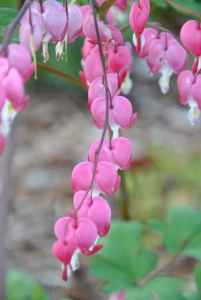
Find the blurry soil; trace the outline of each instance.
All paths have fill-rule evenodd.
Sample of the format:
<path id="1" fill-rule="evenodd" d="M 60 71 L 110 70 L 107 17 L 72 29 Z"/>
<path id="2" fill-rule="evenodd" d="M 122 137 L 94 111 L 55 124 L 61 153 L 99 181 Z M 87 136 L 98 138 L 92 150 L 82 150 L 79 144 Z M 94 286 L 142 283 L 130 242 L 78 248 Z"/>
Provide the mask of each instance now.
<path id="1" fill-rule="evenodd" d="M 65 295 L 64 285 L 60 278 L 60 266 L 51 255 L 51 246 L 54 240 L 53 225 L 56 219 L 67 211 L 71 207 L 70 173 L 74 164 L 78 161 L 86 158 L 88 145 L 98 137 L 99 131 L 93 126 L 89 115 L 86 109 L 86 95 L 77 93 L 69 93 L 53 87 L 45 86 L 39 89 L 31 91 L 31 103 L 25 112 L 18 117 L 17 124 L 17 143 L 13 167 L 14 175 L 13 200 L 10 207 L 8 239 L 9 261 L 10 266 L 26 271 L 33 275 L 52 291 L 52 299 L 58 299 L 59 295 Z M 134 156 L 145 156 L 150 144 L 156 144 L 168 147 L 179 152 L 197 152 L 201 151 L 200 124 L 192 128 L 188 123 L 185 110 L 177 105 L 176 94 L 172 92 L 166 96 L 162 96 L 154 79 L 149 79 L 142 70 L 141 65 L 136 65 L 133 77 L 133 87 L 132 98 L 135 108 L 139 113 L 139 120 L 136 126 L 128 133 L 134 141 Z M 78 298 L 77 299 L 89 300 L 89 298 Z"/>

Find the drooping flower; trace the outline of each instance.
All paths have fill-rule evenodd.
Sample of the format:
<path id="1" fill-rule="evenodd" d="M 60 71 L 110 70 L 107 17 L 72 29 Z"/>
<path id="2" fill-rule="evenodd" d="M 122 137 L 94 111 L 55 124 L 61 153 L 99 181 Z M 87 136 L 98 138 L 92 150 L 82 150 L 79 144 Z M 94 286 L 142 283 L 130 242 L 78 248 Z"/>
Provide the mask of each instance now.
<path id="1" fill-rule="evenodd" d="M 98 164 L 95 176 L 95 186 L 98 191 L 111 195 L 119 189 L 120 183 L 120 178 L 117 172 L 117 167 L 113 164 L 109 162 L 105 161 L 100 161 Z M 92 179 L 93 177 L 94 166 L 93 162 L 85 161 L 80 163 L 75 166 L 72 172 L 72 186 L 73 192 L 76 192 L 80 190 L 84 190 L 86 191 L 90 190 L 91 186 Z"/>
<path id="2" fill-rule="evenodd" d="M 21 75 L 20 74 L 15 68 L 11 68 L 9 71 L 7 77 L 6 75 L 2 81 L 2 85 L 5 91 L 6 97 L 12 104 L 13 108 L 18 112 L 24 110 L 25 106 L 27 105 L 28 97 L 25 95 L 24 82 Z"/>
<path id="3" fill-rule="evenodd" d="M 88 218 L 92 221 L 93 221 L 97 228 L 98 234 L 100 236 L 105 236 L 108 232 L 110 228 L 111 220 L 111 209 L 108 203 L 103 197 L 99 196 L 92 197 L 91 195 L 86 195 L 86 191 L 79 191 L 74 194 L 74 196 L 73 201 L 75 210 L 78 210 L 78 217 L 83 217 Z"/>
<path id="4" fill-rule="evenodd" d="M 132 146 L 130 141 L 126 138 L 122 137 L 117 137 L 119 138 L 112 139 L 111 142 L 106 140 L 100 152 L 99 159 L 101 161 L 108 161 L 113 163 L 117 165 L 120 169 L 127 170 L 130 166 L 132 159 Z M 100 140 L 97 141 L 90 146 L 89 151 L 88 157 L 90 161 L 94 162 L 95 158 L 96 152 L 100 143 Z"/>
<path id="5" fill-rule="evenodd" d="M 125 97 L 121 96 L 114 96 L 112 100 L 112 103 L 109 109 L 109 123 L 111 127 L 115 126 L 122 128 L 131 128 L 135 122 L 136 120 L 137 115 L 133 111 L 132 105 L 130 101 Z M 91 107 L 91 111 L 93 119 L 95 123 L 98 128 L 103 128 L 105 123 L 106 109 L 105 99 L 103 98 L 96 98 L 96 100 L 92 103 Z"/>
<path id="6" fill-rule="evenodd" d="M 186 63 L 187 56 L 186 52 L 180 44 L 176 40 L 172 35 L 166 32 L 162 32 L 159 37 L 150 41 L 150 45 L 148 51 L 147 62 L 153 74 L 160 74 L 159 83 L 162 93 L 166 94 L 169 91 L 170 79 L 173 73 L 177 74 L 182 71 Z"/>
<path id="7" fill-rule="evenodd" d="M 129 18 L 129 23 L 131 28 L 134 33 L 134 45 L 136 46 L 136 50 L 138 54 L 139 53 L 141 49 L 141 45 L 142 43 L 141 39 L 141 35 L 145 27 L 149 17 L 150 11 L 150 1 L 148 0 L 140 0 L 136 3 L 133 3 L 133 4 L 130 11 Z"/>
<path id="8" fill-rule="evenodd" d="M 198 21 L 194 20 L 188 20 L 182 27 L 180 33 L 180 38 L 183 44 L 187 50 L 193 54 L 193 55 L 198 57 L 201 56 L 201 25 Z"/>
<path id="9" fill-rule="evenodd" d="M 200 118 L 201 110 L 201 75 L 199 74 L 194 74 L 189 70 L 185 70 L 179 74 L 177 80 L 177 85 L 179 92 L 180 97 L 179 99 L 181 104 L 184 105 L 188 105 L 189 107 L 188 116 L 189 122 L 193 125 L 198 122 Z"/>
<path id="10" fill-rule="evenodd" d="M 34 69 L 34 65 L 32 62 L 31 54 L 25 46 L 21 44 L 10 44 L 8 48 L 8 58 L 9 66 L 14 68 L 18 70 L 18 71 L 25 81 L 29 80 L 31 77 L 33 73 Z"/>

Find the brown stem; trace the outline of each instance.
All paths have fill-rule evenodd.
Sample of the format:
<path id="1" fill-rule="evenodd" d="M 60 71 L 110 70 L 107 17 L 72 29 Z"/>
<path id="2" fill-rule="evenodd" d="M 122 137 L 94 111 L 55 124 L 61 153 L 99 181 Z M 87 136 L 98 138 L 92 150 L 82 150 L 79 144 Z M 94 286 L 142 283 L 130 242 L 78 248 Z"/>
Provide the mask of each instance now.
<path id="1" fill-rule="evenodd" d="M 166 273 L 169 268 L 173 265 L 179 256 L 180 255 L 180 251 L 179 253 L 171 257 L 168 261 L 151 272 L 137 284 L 142 288 L 145 287 L 147 283 L 148 283 L 153 279 L 162 273 Z"/>
<path id="2" fill-rule="evenodd" d="M 5 32 L 4 39 L 0 49 L 0 54 L 4 54 L 7 50 L 7 48 L 11 40 L 13 34 L 20 22 L 27 10 L 30 6 L 33 1 L 34 0 L 26 0 L 23 5 L 19 11 L 19 12 L 15 18 L 12 23 L 9 24 Z"/>
<path id="3" fill-rule="evenodd" d="M 81 88 L 86 89 L 86 88 L 82 82 L 78 79 L 71 75 L 65 73 L 50 66 L 43 64 L 38 63 L 37 66 L 40 70 L 41 69 L 48 71 L 48 72 L 56 75 L 77 86 Z"/>
<path id="4" fill-rule="evenodd" d="M 112 7 L 116 0 L 107 0 L 107 1 L 102 4 L 102 5 L 98 10 L 99 16 L 100 14 L 101 19 L 105 19 L 107 13 L 110 8 Z"/>
<path id="5" fill-rule="evenodd" d="M 26 0 L 18 0 L 18 8 L 21 8 L 23 5 L 25 1 Z"/>
<path id="6" fill-rule="evenodd" d="M 106 105 L 105 119 L 104 126 L 99 144 L 95 154 L 95 159 L 93 169 L 92 179 L 89 188 L 86 192 L 84 196 L 76 210 L 73 212 L 75 213 L 81 208 L 89 192 L 93 190 L 97 168 L 99 160 L 99 156 L 106 136 L 107 131 L 109 128 L 109 114 L 110 102 L 112 101 L 107 79 L 107 75 L 105 61 L 102 46 L 99 29 L 97 20 L 96 11 L 96 5 L 94 1 L 95 0 L 90 0 L 93 14 L 95 29 L 96 30 L 97 42 L 100 56 L 103 72 L 103 83 L 105 87 L 106 97 L 106 101 L 105 105 Z"/>
<path id="7" fill-rule="evenodd" d="M 43 1 L 41 0 L 39 0 L 40 8 L 42 14 L 44 12 Z"/>
<path id="8" fill-rule="evenodd" d="M 182 5 L 182 4 L 177 3 L 173 0 L 166 0 L 167 4 L 168 4 L 174 8 L 175 8 L 184 13 L 184 14 L 191 15 L 199 19 L 200 21 L 201 19 L 201 15 L 195 11 Z"/>
<path id="9" fill-rule="evenodd" d="M 201 223 L 199 223 L 194 230 L 190 233 L 188 238 L 184 241 L 177 253 L 171 257 L 170 258 L 167 262 L 162 265 L 157 267 L 156 269 L 151 272 L 137 284 L 141 287 L 143 287 L 153 279 L 162 273 L 166 273 L 170 267 L 174 264 L 180 255 L 182 255 L 182 253 L 185 249 L 187 245 L 188 246 L 196 236 L 196 235 L 200 233 L 200 229 Z"/>
<path id="10" fill-rule="evenodd" d="M 13 157 L 14 148 L 13 141 L 13 131 L 11 135 L 10 135 L 8 143 L 1 162 L 0 187 L 0 299 L 5 299 L 5 284 L 6 268 L 6 264 L 7 256 L 5 242 L 6 244 L 7 228 L 8 212 L 10 199 L 11 195 L 11 185 L 12 187 L 11 178 L 11 173 Z"/>
<path id="11" fill-rule="evenodd" d="M 129 209 L 129 197 L 127 188 L 125 172 L 123 171 L 121 171 L 121 185 L 120 194 L 121 200 L 120 198 L 121 204 L 120 202 L 121 208 L 121 216 L 123 220 L 127 221 L 131 219 Z"/>

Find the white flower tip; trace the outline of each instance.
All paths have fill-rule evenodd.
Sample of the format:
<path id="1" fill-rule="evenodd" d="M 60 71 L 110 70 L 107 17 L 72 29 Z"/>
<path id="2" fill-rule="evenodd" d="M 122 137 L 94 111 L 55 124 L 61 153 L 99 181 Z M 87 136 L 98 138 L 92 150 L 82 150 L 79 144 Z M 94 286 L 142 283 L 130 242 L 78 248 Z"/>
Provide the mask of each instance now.
<path id="1" fill-rule="evenodd" d="M 44 41 L 43 40 L 42 49 L 43 62 L 46 63 L 47 63 L 49 59 L 49 53 L 48 46 L 48 42 Z"/>
<path id="2" fill-rule="evenodd" d="M 2 133 L 6 136 L 9 134 L 12 124 L 17 114 L 17 113 L 13 107 L 12 103 L 11 102 L 7 100 L 4 105 L 1 113 L 1 117 L 2 121 L 1 128 Z"/>
<path id="3" fill-rule="evenodd" d="M 63 57 L 64 49 L 64 45 L 65 47 L 64 41 L 59 41 L 56 45 L 55 52 L 56 54 L 56 58 L 58 61 L 62 59 Z"/>
<path id="4" fill-rule="evenodd" d="M 119 137 L 119 126 L 115 124 L 114 123 L 111 127 L 112 134 L 112 138 L 114 139 Z"/>
<path id="5" fill-rule="evenodd" d="M 197 69 L 200 70 L 201 70 L 201 56 L 199 56 L 198 61 L 198 65 Z"/>
<path id="6" fill-rule="evenodd" d="M 79 259 L 80 251 L 78 250 L 76 250 L 72 257 L 71 262 L 72 271 L 74 271 L 78 270 L 80 266 Z"/>
<path id="7" fill-rule="evenodd" d="M 133 33 L 133 39 L 132 40 L 135 47 L 137 46 L 137 38 L 135 33 Z"/>
<path id="8" fill-rule="evenodd" d="M 167 65 L 165 65 L 161 70 L 161 72 L 160 70 L 161 75 L 159 79 L 159 83 L 160 89 L 163 94 L 167 94 L 169 92 L 170 86 L 170 79 L 173 73 L 172 69 Z"/>
<path id="9" fill-rule="evenodd" d="M 124 81 L 121 86 L 121 90 L 123 94 L 124 93 L 126 95 L 128 95 L 130 92 L 132 88 L 133 84 L 131 79 L 129 75 L 127 75 Z"/>
<path id="10" fill-rule="evenodd" d="M 198 122 L 200 118 L 201 113 L 199 108 L 197 104 L 194 100 L 190 100 L 188 104 L 189 104 L 188 119 L 191 125 L 193 126 L 198 123 Z"/>

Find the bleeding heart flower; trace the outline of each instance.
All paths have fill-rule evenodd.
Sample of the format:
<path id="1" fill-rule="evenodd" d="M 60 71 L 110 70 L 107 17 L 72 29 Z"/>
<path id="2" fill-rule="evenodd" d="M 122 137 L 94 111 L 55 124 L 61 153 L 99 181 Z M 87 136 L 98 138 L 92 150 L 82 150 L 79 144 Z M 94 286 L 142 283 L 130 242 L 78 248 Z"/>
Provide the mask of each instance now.
<path id="1" fill-rule="evenodd" d="M 182 27 L 180 33 L 180 38 L 183 44 L 189 52 L 196 56 L 201 56 L 201 25 L 198 21 L 194 20 L 188 20 Z"/>
<path id="2" fill-rule="evenodd" d="M 173 73 L 177 74 L 185 67 L 187 55 L 186 52 L 183 48 L 174 38 L 171 34 L 164 32 L 160 34 L 159 38 L 153 39 L 151 40 L 148 52 L 147 62 L 153 74 L 160 74 L 159 83 L 162 93 L 166 94 L 169 91 L 170 79 Z"/>
<path id="3" fill-rule="evenodd" d="M 129 18 L 129 23 L 133 32 L 134 32 L 135 38 L 137 42 L 136 43 L 136 49 L 137 53 L 139 53 L 141 49 L 141 35 L 145 27 L 149 17 L 150 11 L 150 1 L 148 0 L 139 0 L 139 2 L 137 3 L 133 3 L 133 4 L 130 11 Z"/>
<path id="4" fill-rule="evenodd" d="M 24 45 L 20 44 L 10 44 L 8 48 L 8 59 L 10 67 L 16 68 L 21 75 L 25 81 L 30 79 L 33 73 L 34 69 L 34 65 L 32 62 L 31 56 L 29 51 L 28 50 Z"/>
<path id="5" fill-rule="evenodd" d="M 109 72 L 118 73 L 123 69 L 129 71 L 131 70 L 132 62 L 132 58 L 130 49 L 128 45 L 123 45 L 121 46 L 114 48 L 116 49 L 111 49 L 108 54 L 108 70 Z"/>
<path id="6" fill-rule="evenodd" d="M 92 42 L 97 43 L 97 36 L 94 22 L 94 18 L 93 15 L 89 14 L 85 17 L 83 24 L 83 32 L 86 38 L 90 40 Z M 98 20 L 98 25 L 100 36 L 101 42 L 108 42 L 112 37 L 111 31 L 109 29 L 103 22 Z"/>
<path id="7" fill-rule="evenodd" d="M 99 160 L 102 161 L 108 161 L 113 163 L 117 165 L 120 169 L 127 170 L 129 167 L 131 163 L 132 159 L 132 147 L 131 143 L 128 139 L 123 137 L 118 137 L 120 138 L 112 139 L 110 143 L 110 141 L 105 142 L 102 148 L 99 156 Z M 100 140 L 97 141 L 90 146 L 89 151 L 88 157 L 90 161 L 94 162 L 95 160 L 95 154 L 97 150 L 100 143 Z"/>
<path id="8" fill-rule="evenodd" d="M 86 191 L 79 191 L 74 194 L 74 196 L 73 201 L 75 210 L 79 209 L 78 212 L 78 217 L 81 217 L 88 218 L 92 221 L 93 221 L 97 228 L 98 234 L 100 236 L 105 236 L 108 232 L 110 228 L 111 220 L 111 209 L 109 205 L 105 199 L 103 197 L 99 196 L 92 197 L 88 194 L 86 198 Z"/>
<path id="9" fill-rule="evenodd" d="M 136 115 L 133 111 L 132 105 L 129 100 L 125 97 L 121 96 L 114 96 L 112 100 L 112 106 L 110 106 L 109 113 L 109 122 L 111 126 L 116 125 L 122 128 L 128 128 L 132 127 L 136 120 Z M 96 98 L 96 100 L 92 103 L 91 107 L 91 111 L 93 119 L 98 128 L 103 128 L 105 123 L 106 110 L 106 106 L 105 99 L 103 98 Z"/>
<path id="10" fill-rule="evenodd" d="M 92 103 L 95 99 L 100 97 L 106 99 L 106 89 L 103 81 L 103 77 L 98 77 L 90 83 L 88 91 L 88 107 L 90 108 Z M 113 98 L 117 92 L 118 90 L 118 77 L 116 73 L 107 73 L 107 79 L 108 87 L 110 92 L 110 96 Z"/>
<path id="11" fill-rule="evenodd" d="M 27 104 L 28 99 L 25 95 L 24 87 L 24 83 L 22 78 L 18 71 L 14 68 L 11 68 L 7 76 L 3 79 L 2 84 L 6 94 L 6 98 L 11 102 L 15 110 L 19 112 L 20 111 L 24 110 L 24 109 Z"/>

